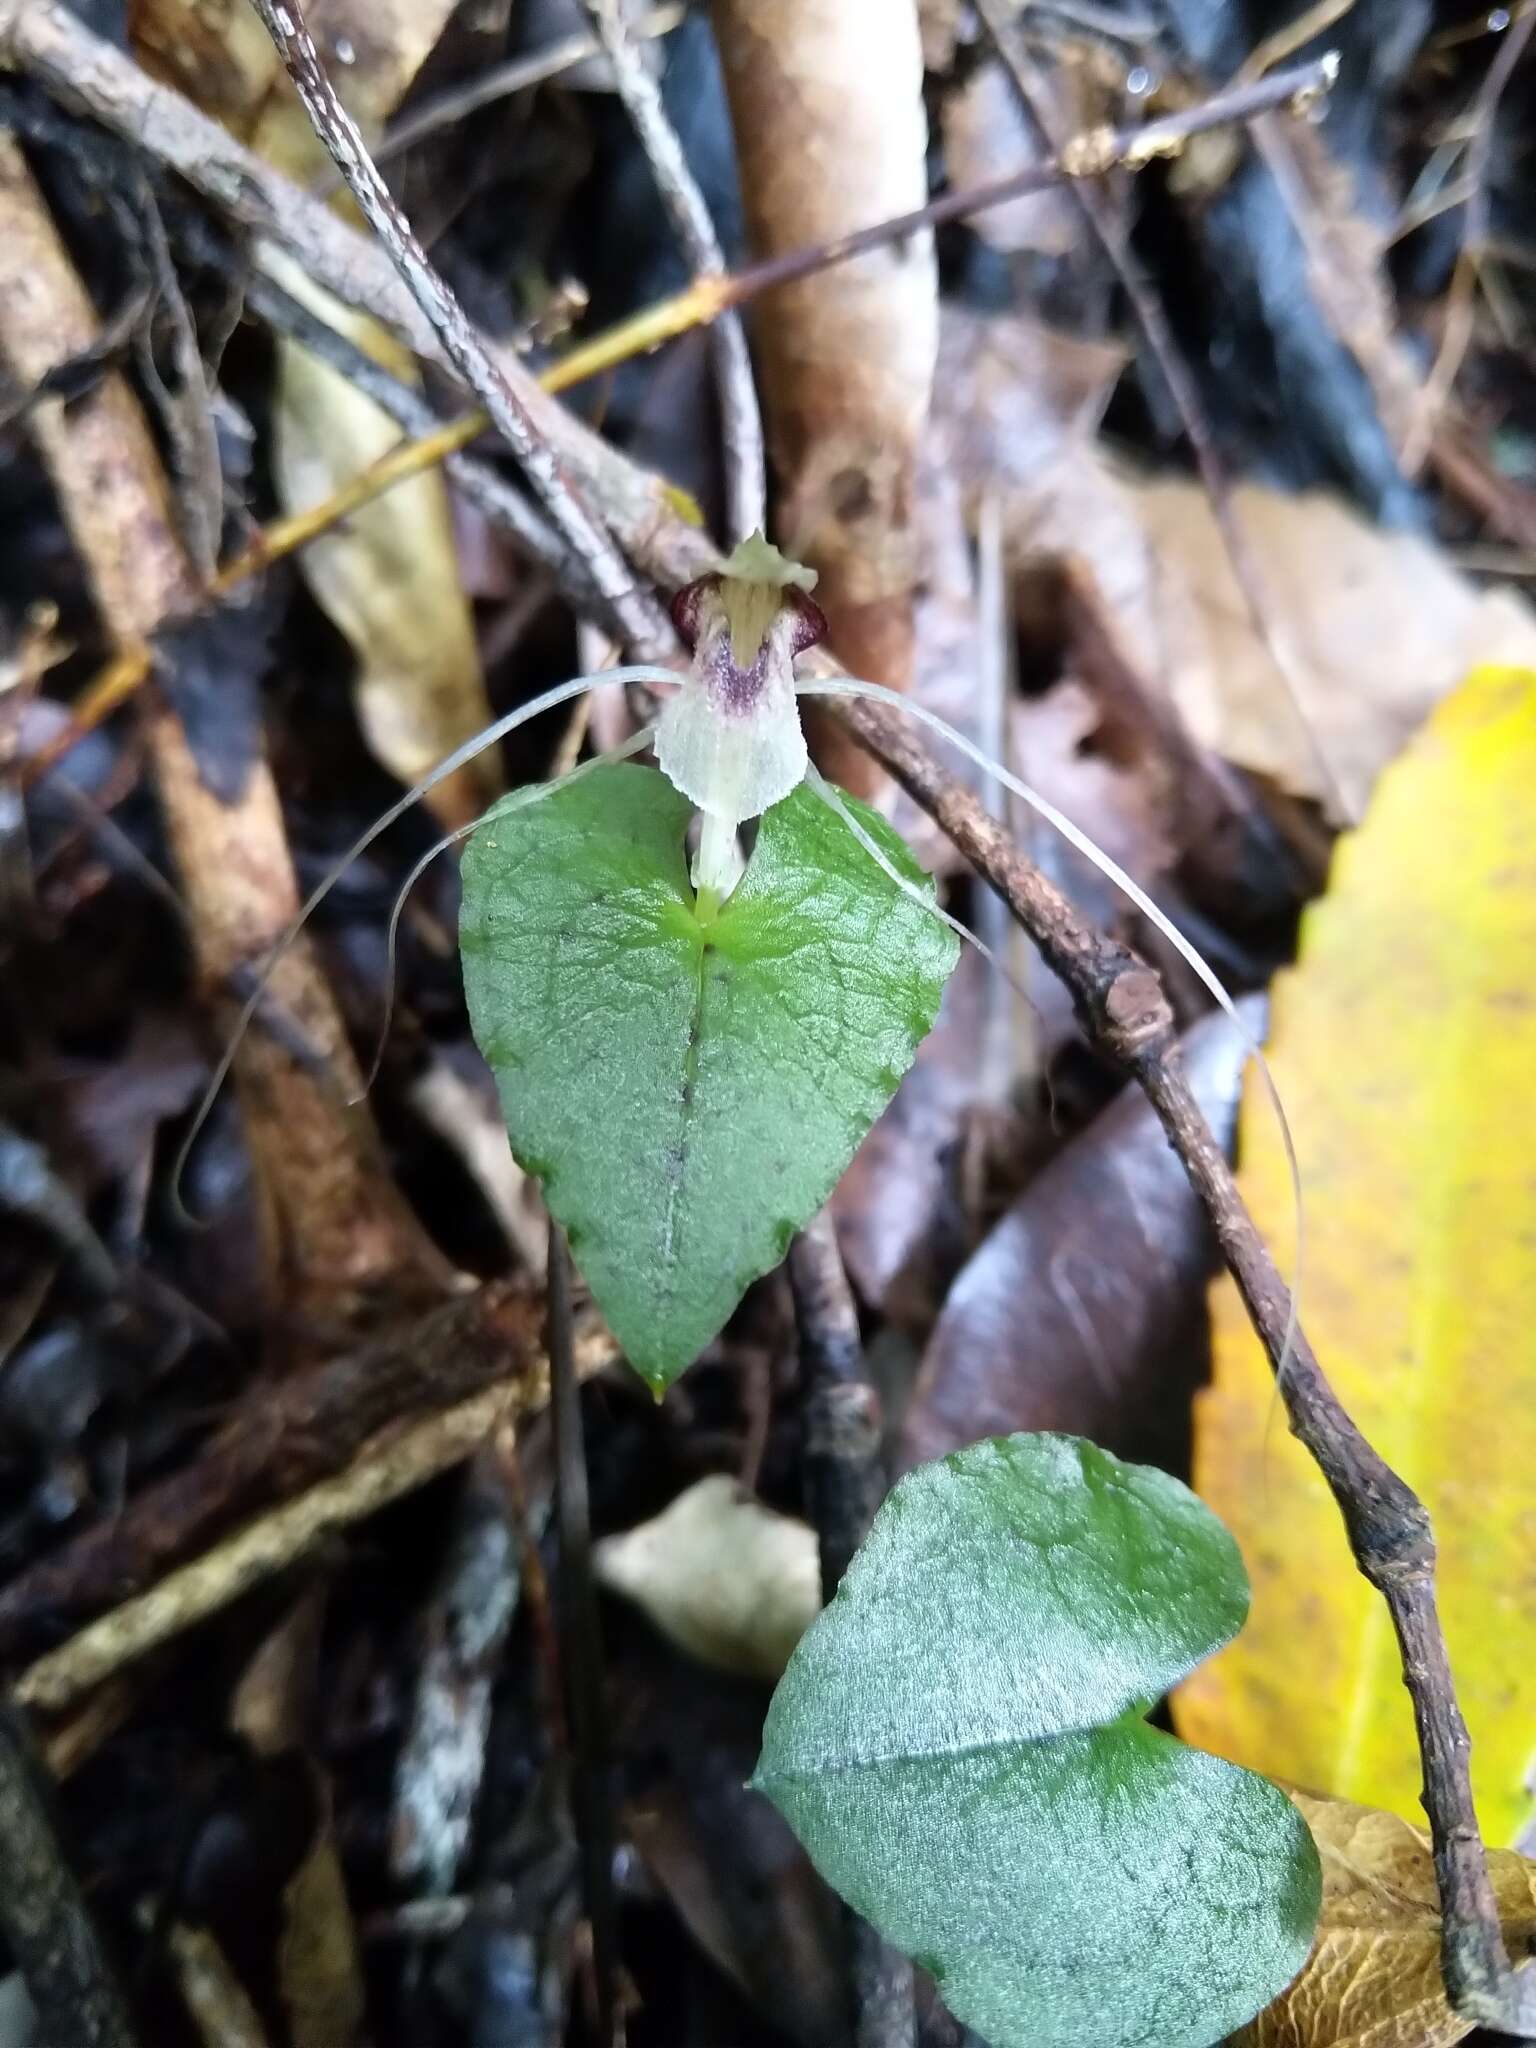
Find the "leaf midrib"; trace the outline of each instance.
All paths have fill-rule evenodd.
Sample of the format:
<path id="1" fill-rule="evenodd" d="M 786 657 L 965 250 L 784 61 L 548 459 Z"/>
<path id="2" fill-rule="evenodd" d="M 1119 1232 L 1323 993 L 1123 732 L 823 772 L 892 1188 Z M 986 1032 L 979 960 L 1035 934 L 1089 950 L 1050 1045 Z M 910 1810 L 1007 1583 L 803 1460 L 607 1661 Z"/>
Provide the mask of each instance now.
<path id="1" fill-rule="evenodd" d="M 1147 1706 L 1133 1701 L 1117 1715 L 1032 1734 L 1004 1734 L 978 1741 L 918 1750 L 892 1751 L 869 1757 L 847 1757 L 811 1767 L 792 1766 L 757 1772 L 754 1782 L 807 1783 L 821 1777 L 850 1775 L 908 1763 L 945 1763 L 1032 1747 L 1074 1737 L 1139 1726 L 1182 1747 L 1187 1747 L 1165 1731 L 1153 1729 L 1146 1719 Z"/>
<path id="2" fill-rule="evenodd" d="M 691 1133 L 697 1118 L 696 1091 L 701 1056 L 706 970 L 712 942 L 706 933 L 694 925 L 696 948 L 691 1009 L 678 1104 L 675 1176 L 669 1177 L 662 1232 L 663 1298 L 670 1307 L 675 1291 L 673 1279 L 679 1269 L 673 1260 L 677 1212 L 682 1199 L 691 1153 Z"/>

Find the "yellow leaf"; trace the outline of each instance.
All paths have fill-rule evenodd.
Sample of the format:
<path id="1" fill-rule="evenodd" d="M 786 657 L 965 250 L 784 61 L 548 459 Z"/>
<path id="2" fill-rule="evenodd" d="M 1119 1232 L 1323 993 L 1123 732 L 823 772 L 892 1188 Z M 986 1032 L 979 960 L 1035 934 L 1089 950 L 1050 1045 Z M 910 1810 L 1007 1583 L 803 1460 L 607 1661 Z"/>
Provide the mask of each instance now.
<path id="1" fill-rule="evenodd" d="M 1305 1191 L 1309 1243 L 1302 1315 L 1321 1362 L 1362 1428 L 1427 1502 L 1439 1538 L 1441 1610 L 1472 1741 L 1473 1786 L 1488 1839 L 1512 1840 L 1531 1806 L 1526 1784 L 1536 1746 L 1536 1407 L 1530 1399 L 1536 1344 L 1536 673 L 1483 668 L 1450 696 L 1380 783 L 1365 825 L 1341 843 L 1329 893 L 1304 920 L 1300 965 L 1277 984 L 1270 1056 L 1294 1125 Z M 1420 1775 L 1411 1717 L 1386 1607 L 1355 1573 L 1336 1508 L 1311 1461 L 1277 1421 L 1269 1377 L 1230 1282 L 1214 1293 L 1216 1376 L 1197 1408 L 1195 1483 L 1239 1537 L 1253 1583 L 1252 1617 L 1233 1645 L 1188 1681 L 1176 1704 L 1179 1729 L 1190 1741 L 1275 1777 L 1406 1814 L 1417 1811 Z M 1241 1182 L 1262 1231 L 1276 1247 L 1290 1243 L 1289 1187 L 1271 1115 L 1250 1086 L 1241 1127 Z"/>
<path id="2" fill-rule="evenodd" d="M 1473 2030 L 1451 2010 L 1441 1979 L 1439 1951 L 1441 1920 L 1428 1836 L 1396 1816 L 1366 1807 L 1293 1793 L 1318 1845 L 1324 1878 L 1322 1911 L 1312 1955 L 1298 1978 L 1256 2019 L 1232 2037 L 1227 2048 L 1450 2048 Z M 1536 1949 L 1536 1865 L 1511 1851 L 1494 1851 L 1489 1859 L 1500 1916 L 1511 1955 L 1518 1962 Z"/>
<path id="3" fill-rule="evenodd" d="M 371 750 L 398 780 L 411 784 L 490 720 L 470 610 L 460 580 L 445 486 L 437 474 L 426 474 L 397 485 L 306 546 L 300 559 L 309 588 L 357 655 L 357 712 Z M 399 442 L 399 428 L 341 375 L 299 345 L 280 342 L 273 422 L 273 468 L 284 513 L 315 505 Z M 264 259 L 280 283 L 400 375 L 412 375 L 408 361 L 376 324 L 329 297 L 274 252 Z M 494 754 L 488 752 L 432 794 L 433 809 L 450 828 L 477 816 L 498 792 Z"/>

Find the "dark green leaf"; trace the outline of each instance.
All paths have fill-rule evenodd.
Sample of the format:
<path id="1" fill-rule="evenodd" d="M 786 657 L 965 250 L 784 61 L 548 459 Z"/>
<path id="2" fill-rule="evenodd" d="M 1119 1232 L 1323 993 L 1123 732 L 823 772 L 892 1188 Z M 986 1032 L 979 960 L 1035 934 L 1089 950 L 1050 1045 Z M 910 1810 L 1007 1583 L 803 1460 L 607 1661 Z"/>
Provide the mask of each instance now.
<path id="1" fill-rule="evenodd" d="M 770 1707 L 756 1783 L 776 1802 L 830 1883 L 891 1940 L 934 1972 L 953 2011 L 997 2048 L 1205 2048 L 1262 2008 L 1303 1965 L 1321 1896 L 1317 1857 L 1301 1815 L 1277 1788 L 1147 1726 L 1145 1707 L 1236 1632 L 1247 1613 L 1247 1579 L 1232 1537 L 1184 1486 L 1161 1472 L 1125 1464 L 1077 1438 L 1020 1435 L 979 1444 L 911 1473 L 889 1497 L 835 1599 L 799 1645 Z"/>
<path id="2" fill-rule="evenodd" d="M 612 763 L 533 804 L 502 806 L 473 837 L 465 862 L 460 945 L 474 1034 L 498 1081 L 514 1153 L 536 1175 L 604 1314 L 637 1370 L 657 1389 L 671 1382 L 719 1329 L 750 1283 L 781 1260 L 792 1233 L 821 1205 L 931 1025 L 958 947 L 949 930 L 905 896 L 826 806 L 802 786 L 763 818 L 748 873 L 712 923 L 697 919 L 683 845 L 691 806 L 655 771 Z M 931 888 L 902 842 L 871 811 L 852 807 L 899 873 Z"/>

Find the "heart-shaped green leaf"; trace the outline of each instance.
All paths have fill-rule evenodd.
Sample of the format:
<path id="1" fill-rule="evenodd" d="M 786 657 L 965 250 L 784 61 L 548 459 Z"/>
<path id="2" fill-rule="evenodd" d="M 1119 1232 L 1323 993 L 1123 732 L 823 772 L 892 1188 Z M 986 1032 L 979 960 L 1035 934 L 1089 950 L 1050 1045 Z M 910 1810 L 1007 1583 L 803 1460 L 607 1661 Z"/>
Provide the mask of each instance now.
<path id="1" fill-rule="evenodd" d="M 888 1498 L 836 1596 L 799 1644 L 770 1707 L 757 1777 L 831 1884 L 893 1942 L 934 1973 L 953 2012 L 998 2048 L 1206 2048 L 1261 2009 L 1306 1961 L 1321 1898 L 1318 1858 L 1302 1817 L 1278 1788 L 1147 1726 L 1146 1706 L 1238 1630 L 1247 1612 L 1247 1578 L 1231 1535 L 1183 1485 L 1159 1471 L 1125 1464 L 1079 1438 L 1019 1434 L 978 1444 L 910 1473 Z"/>
<path id="2" fill-rule="evenodd" d="M 655 771 L 610 763 L 530 805 L 509 800 L 473 835 L 464 864 L 460 942 L 474 1036 L 496 1076 L 515 1156 L 540 1179 L 592 1291 L 633 1365 L 656 1389 L 669 1385 L 719 1329 L 751 1281 L 778 1264 L 794 1231 L 819 1208 L 931 1026 L 958 948 L 951 932 L 903 893 L 827 806 L 802 786 L 764 816 L 746 876 L 713 919 L 698 918 L 683 847 L 691 806 Z M 900 839 L 865 806 L 850 804 L 899 874 L 932 889 Z"/>

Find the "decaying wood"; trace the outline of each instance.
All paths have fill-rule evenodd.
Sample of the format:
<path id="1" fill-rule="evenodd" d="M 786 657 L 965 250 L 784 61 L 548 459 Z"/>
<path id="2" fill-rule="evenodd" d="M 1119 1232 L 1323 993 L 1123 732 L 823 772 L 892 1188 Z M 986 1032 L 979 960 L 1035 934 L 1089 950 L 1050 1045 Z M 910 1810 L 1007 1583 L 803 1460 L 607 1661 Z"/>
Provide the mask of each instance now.
<path id="1" fill-rule="evenodd" d="M 146 1654 L 219 1612 L 269 1578 L 310 1554 L 325 1540 L 431 1480 L 472 1453 L 514 1408 L 517 1389 L 502 1383 L 412 1425 L 380 1447 L 365 1449 L 352 1467 L 269 1513 L 35 1661 L 17 1680 L 13 1696 L 24 1706 L 45 1711 L 63 1711 Z"/>
<path id="2" fill-rule="evenodd" d="M 449 1271 L 396 1193 L 368 1113 L 343 1107 L 358 1081 L 338 1012 L 313 957 L 298 947 L 274 976 L 273 994 L 333 1078 L 329 1086 L 265 1030 L 248 1035 L 235 1070 L 264 1206 L 272 1279 L 295 1312 L 323 1324 L 344 1322 L 391 1302 L 423 1304 L 446 1287 Z M 201 607 L 204 595 L 177 533 L 165 476 L 140 406 L 122 377 L 110 373 L 79 399 L 44 398 L 30 408 L 26 423 L 42 454 L 105 625 L 118 645 L 132 650 L 168 623 Z M 147 734 L 159 797 L 182 880 L 200 973 L 209 998 L 218 997 L 265 955 L 298 906 L 276 786 L 264 761 L 252 762 L 233 801 L 209 787 L 175 711 L 163 701 L 147 707 Z M 0 135 L 0 357 L 17 383 L 28 390 L 95 343 L 98 319 L 14 138 Z"/>
<path id="3" fill-rule="evenodd" d="M 937 275 L 930 234 L 923 232 L 776 291 L 758 301 L 754 325 L 764 372 L 770 440 L 785 492 L 779 528 L 786 548 L 819 571 L 818 598 L 829 620 L 832 645 L 849 671 L 903 690 L 911 684 L 916 553 L 913 511 L 917 461 L 937 352 Z M 920 34 L 914 0 L 715 0 L 714 19 L 733 113 L 745 201 L 756 250 L 767 259 L 918 208 L 926 198 L 926 143 Z M 870 766 L 830 733 L 818 749 L 827 771 L 862 795 L 870 793 Z"/>
<path id="4" fill-rule="evenodd" d="M 136 1493 L 119 1514 L 94 1526 L 13 1579 L 0 1595 L 0 1657 L 10 1662 L 45 1648 L 62 1627 L 79 1624 L 150 1586 L 245 1519 L 277 1503 L 289 1502 L 348 1467 L 380 1430 L 439 1413 L 505 1381 L 513 1383 L 525 1413 L 545 1400 L 547 1373 L 541 1336 L 542 1300 L 525 1286 L 494 1284 L 451 1301 L 385 1337 L 278 1384 L 260 1378 L 188 1466 Z M 584 1357 L 613 1355 L 584 1325 Z"/>
<path id="5" fill-rule="evenodd" d="M 12 1961 L 22 1974 L 32 2004 L 40 2048 L 135 2048 L 136 2039 L 99 1936 L 63 1854 L 49 1811 L 47 1787 L 20 1716 L 6 1705 L 0 1708 L 0 1852 L 5 1858 L 5 1881 L 0 1886 L 0 1924 Z"/>

